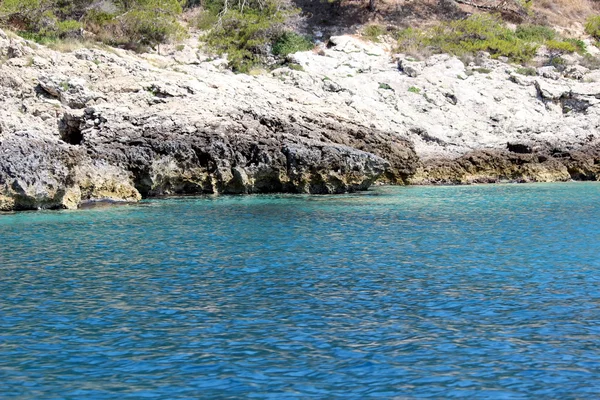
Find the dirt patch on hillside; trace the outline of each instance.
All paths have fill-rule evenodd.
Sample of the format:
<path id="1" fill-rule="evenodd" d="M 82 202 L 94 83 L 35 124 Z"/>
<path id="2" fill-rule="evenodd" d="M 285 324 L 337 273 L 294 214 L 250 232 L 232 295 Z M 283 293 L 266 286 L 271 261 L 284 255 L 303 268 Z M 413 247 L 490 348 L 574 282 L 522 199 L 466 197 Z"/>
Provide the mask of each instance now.
<path id="1" fill-rule="evenodd" d="M 491 11 L 485 7 L 496 2 L 473 0 L 465 3 L 482 4 L 481 8 L 449 0 L 376 0 L 375 9 L 369 10 L 369 0 L 344 0 L 340 1 L 318 0 L 292 0 L 296 7 L 301 8 L 305 29 L 311 33 L 320 32 L 325 37 L 343 34 L 354 34 L 363 26 L 369 24 L 378 24 L 397 28 L 420 27 L 434 24 L 440 21 L 464 18 L 471 14 Z M 600 3 L 589 0 L 535 0 L 529 13 L 511 10 L 499 12 L 507 22 L 520 23 L 525 22 L 551 25 L 570 36 L 581 36 L 584 32 L 585 20 L 591 15 L 600 13 Z"/>

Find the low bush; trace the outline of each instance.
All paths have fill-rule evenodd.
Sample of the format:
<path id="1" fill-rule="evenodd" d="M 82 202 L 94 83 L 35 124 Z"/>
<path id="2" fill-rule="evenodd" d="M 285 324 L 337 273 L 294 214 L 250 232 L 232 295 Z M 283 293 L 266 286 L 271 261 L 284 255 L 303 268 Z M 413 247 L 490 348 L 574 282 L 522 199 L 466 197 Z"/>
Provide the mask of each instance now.
<path id="1" fill-rule="evenodd" d="M 200 12 L 196 20 L 195 24 L 198 29 L 203 30 L 208 30 L 212 29 L 214 25 L 218 22 L 219 18 L 218 15 L 204 10 L 204 11 Z"/>
<path id="2" fill-rule="evenodd" d="M 305 51 L 310 50 L 315 46 L 310 39 L 304 36 L 291 31 L 285 31 L 280 35 L 276 38 L 273 44 L 272 49 L 273 54 L 280 56 L 285 56 L 301 51 Z"/>
<path id="3" fill-rule="evenodd" d="M 541 25 L 534 25 L 524 24 L 526 25 L 521 25 L 516 28 L 515 35 L 519 39 L 530 42 L 543 42 L 547 40 L 553 40 L 558 36 L 555 30 L 549 27 Z"/>
<path id="4" fill-rule="evenodd" d="M 49 36 L 27 31 L 18 31 L 17 34 L 24 39 L 32 41 L 39 44 L 46 45 L 57 42 L 58 38 L 53 36 Z"/>
<path id="5" fill-rule="evenodd" d="M 268 7 L 264 9 L 248 9 L 241 11 L 235 9 L 229 10 L 221 17 L 220 22 L 206 35 L 206 41 L 209 47 L 219 55 L 227 54 L 229 65 L 235 72 L 247 72 L 256 65 L 261 63 L 261 58 L 268 53 L 267 48 L 271 41 L 270 31 L 278 24 L 282 23 L 286 17 L 274 7 Z"/>
<path id="6" fill-rule="evenodd" d="M 93 24 L 94 25 L 101 26 L 109 24 L 114 21 L 117 14 L 115 14 L 95 9 L 91 9 L 87 11 L 84 17 L 84 23 L 87 25 Z"/>
<path id="7" fill-rule="evenodd" d="M 428 47 L 429 43 L 429 38 L 428 31 L 413 28 L 408 28 L 404 29 L 396 32 L 396 37 L 399 49 L 400 50 L 408 54 L 415 55 L 415 56 L 421 53 Z"/>
<path id="8" fill-rule="evenodd" d="M 131 48 L 140 49 L 167 41 L 182 34 L 183 30 L 176 18 L 182 13 L 185 0 L 114 0 L 115 13 L 109 13 L 98 9 L 94 0 L 78 0 L 74 1 L 58 0 L 2 0 L 0 4 L 0 22 L 26 34 L 38 42 L 53 41 L 57 39 L 81 37 L 82 28 L 97 35 L 97 40 L 113 45 L 124 45 Z"/>
<path id="9" fill-rule="evenodd" d="M 493 58 L 506 57 L 512 62 L 525 63 L 534 57 L 540 45 L 545 45 L 553 51 L 566 53 L 580 51 L 583 43 L 560 39 L 553 29 L 538 25 L 521 25 L 514 31 L 505 26 L 498 17 L 482 14 L 477 14 L 462 20 L 444 22 L 428 29 L 421 30 L 409 28 L 398 33 L 398 50 L 410 54 L 426 52 L 435 53 L 448 53 L 461 57 L 481 51 L 489 52 Z"/>
<path id="10" fill-rule="evenodd" d="M 176 15 L 165 12 L 158 12 L 152 9 L 140 9 L 133 10 L 123 15 L 119 20 L 119 31 L 122 32 L 122 38 L 127 38 L 127 42 L 133 49 L 141 49 L 147 46 L 153 46 L 157 44 L 166 42 L 172 38 L 176 38 L 184 34 L 183 29 L 176 19 Z"/>
<path id="11" fill-rule="evenodd" d="M 567 63 L 565 59 L 559 56 L 551 56 L 546 63 L 546 65 L 555 67 L 558 71 L 562 71 L 561 72 L 565 70 L 567 66 Z"/>
<path id="12" fill-rule="evenodd" d="M 460 55 L 482 51 L 487 51 L 494 57 L 504 56 L 514 61 L 521 62 L 527 61 L 535 55 L 538 46 L 520 39 L 497 18 L 489 15 L 473 15 L 467 19 L 445 22 L 424 31 L 412 30 L 405 30 L 399 34 L 399 46 L 401 51 L 407 51 L 404 49 L 427 48 L 436 53 L 448 53 L 460 56 Z"/>
<path id="13" fill-rule="evenodd" d="M 70 19 L 68 20 L 58 22 L 56 28 L 58 36 L 64 38 L 64 37 L 75 36 L 73 37 L 79 36 L 81 30 L 82 30 L 83 26 L 80 22 Z"/>
<path id="14" fill-rule="evenodd" d="M 568 39 L 564 39 L 564 41 L 573 44 L 576 49 L 576 52 L 580 54 L 585 55 L 587 52 L 586 44 L 583 40 L 572 38 L 566 38 Z"/>
<path id="15" fill-rule="evenodd" d="M 567 53 L 573 53 L 578 51 L 578 49 L 572 42 L 562 41 L 550 40 L 544 43 L 546 47 L 550 52 Z"/>
<path id="16" fill-rule="evenodd" d="M 595 15 L 597 16 L 592 16 L 587 19 L 585 26 L 585 32 L 590 35 L 594 37 L 595 39 L 600 40 L 600 15 Z"/>
<path id="17" fill-rule="evenodd" d="M 290 69 L 298 71 L 305 71 L 302 65 L 293 63 L 286 64 L 288 65 L 286 66 Z"/>
<path id="18" fill-rule="evenodd" d="M 515 72 L 518 74 L 524 75 L 527 76 L 536 76 L 537 74 L 537 72 L 535 68 L 529 67 L 519 67 L 521 68 L 517 68 Z"/>
<path id="19" fill-rule="evenodd" d="M 386 28 L 383 26 L 375 24 L 372 24 L 365 27 L 362 33 L 363 36 L 368 39 L 374 42 L 379 42 L 380 40 L 380 36 L 384 35 L 386 32 Z"/>
<path id="20" fill-rule="evenodd" d="M 266 63 L 268 56 L 273 55 L 281 58 L 298 51 L 305 51 L 313 48 L 312 42 L 306 37 L 285 29 L 284 23 L 291 17 L 300 12 L 288 3 L 277 0 L 249 0 L 244 3 L 233 4 L 228 8 L 217 0 L 207 0 L 204 11 L 215 17 L 216 21 L 204 38 L 208 48 L 220 55 L 227 55 L 229 66 L 234 72 L 246 73 L 258 66 Z M 201 17 L 206 20 L 207 16 Z"/>

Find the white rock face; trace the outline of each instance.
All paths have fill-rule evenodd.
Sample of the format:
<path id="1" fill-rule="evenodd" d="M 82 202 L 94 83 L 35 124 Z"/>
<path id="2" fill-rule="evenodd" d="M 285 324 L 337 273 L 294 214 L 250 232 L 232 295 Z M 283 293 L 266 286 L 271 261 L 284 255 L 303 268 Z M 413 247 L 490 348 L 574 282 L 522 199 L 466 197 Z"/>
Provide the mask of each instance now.
<path id="1" fill-rule="evenodd" d="M 346 114 L 348 118 L 366 123 L 368 121 L 379 129 L 393 131 L 413 142 L 418 155 L 423 158 L 456 157 L 476 149 L 503 147 L 508 142 L 536 140 L 576 147 L 589 143 L 590 134 L 594 140 L 600 140 L 599 122 L 593 118 L 598 108 L 595 94 L 600 94 L 600 80 L 596 78 L 597 72 L 578 66 L 567 69 L 565 78 L 553 67 L 540 68 L 538 77 L 528 77 L 514 73 L 519 67 L 488 59 L 482 67 L 467 67 L 458 59 L 444 55 L 436 55 L 423 62 L 401 55 L 396 55 L 397 63 L 388 56 L 373 56 L 372 43 L 364 43 L 355 38 L 345 37 L 342 52 L 335 47 L 322 49 L 322 55 L 312 52 L 294 54 L 294 60 L 302 65 L 312 80 L 327 77 L 347 91 L 327 92 L 325 103 L 336 104 L 338 112 Z M 560 104 L 560 96 L 550 96 L 552 104 L 538 96 L 534 82 L 544 91 L 552 91 L 558 83 L 564 95 L 572 87 L 582 87 L 578 81 L 586 88 L 586 95 L 582 91 L 581 100 L 590 104 L 584 113 L 566 111 Z M 311 91 L 311 81 L 299 78 L 289 78 L 294 86 Z M 392 89 L 382 89 L 383 83 Z M 334 43 L 341 42 L 336 37 Z"/>
<path id="2" fill-rule="evenodd" d="M 284 67 L 259 76 L 237 75 L 223 69 L 223 60 L 210 60 L 188 45 L 167 55 L 138 55 L 120 50 L 81 49 L 71 53 L 58 53 L 0 32 L 0 53 L 9 59 L 0 69 L 0 208 L 72 207 L 83 201 L 102 199 L 137 199 L 142 195 L 208 192 L 241 193 L 278 190 L 324 193 L 363 189 L 381 176 L 392 182 L 409 182 L 428 160 L 457 159 L 476 150 L 505 150 L 508 143 L 570 151 L 596 145 L 600 140 L 600 72 L 576 66 L 561 72 L 542 68 L 537 77 L 518 75 L 517 67 L 486 58 L 483 66 L 467 66 L 454 57 L 439 54 L 421 62 L 392 52 L 390 48 L 348 36 L 332 37 L 328 46 L 290 56 L 291 61 L 302 66 L 302 72 Z M 33 174 L 27 185 L 27 168 L 35 168 L 35 161 L 26 168 L 16 168 L 15 147 L 28 154 L 36 151 L 61 154 L 60 164 L 40 163 L 40 169 L 60 171 L 58 179 Z"/>

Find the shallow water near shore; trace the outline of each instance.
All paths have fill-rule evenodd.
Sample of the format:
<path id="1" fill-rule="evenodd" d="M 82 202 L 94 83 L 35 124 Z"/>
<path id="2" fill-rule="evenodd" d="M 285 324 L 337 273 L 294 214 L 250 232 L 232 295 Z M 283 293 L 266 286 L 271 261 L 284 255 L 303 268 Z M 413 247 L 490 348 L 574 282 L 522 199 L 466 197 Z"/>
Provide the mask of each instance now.
<path id="1" fill-rule="evenodd" d="M 59 212 L 0 214 L 0 397 L 20 399 L 65 398 L 119 399 L 124 398 L 402 398 L 439 397 L 498 398 L 595 398 L 600 394 L 600 183 L 569 183 L 565 184 L 491 185 L 456 187 L 379 187 L 365 193 L 336 196 L 257 196 L 189 198 L 146 201 L 137 205 Z"/>

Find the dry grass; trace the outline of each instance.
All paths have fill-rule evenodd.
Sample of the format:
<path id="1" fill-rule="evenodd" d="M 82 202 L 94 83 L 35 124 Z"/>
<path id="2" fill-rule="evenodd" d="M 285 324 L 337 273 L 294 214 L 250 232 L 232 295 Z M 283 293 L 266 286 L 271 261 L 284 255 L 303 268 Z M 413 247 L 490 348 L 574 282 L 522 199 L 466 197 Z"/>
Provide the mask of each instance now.
<path id="1" fill-rule="evenodd" d="M 576 35 L 583 34 L 585 21 L 589 16 L 600 13 L 600 2 L 589 0 L 534 0 L 534 4 L 533 9 L 536 15 L 544 18 L 549 24 L 564 28 L 566 32 Z"/>
<path id="2" fill-rule="evenodd" d="M 17 34 L 6 27 L 2 27 L 6 35 L 11 39 L 16 39 L 20 37 Z"/>
<path id="3" fill-rule="evenodd" d="M 85 41 L 70 39 L 60 40 L 49 44 L 46 46 L 53 50 L 64 53 L 69 53 L 78 50 L 82 48 L 88 48 L 92 47 L 95 43 L 90 41 Z"/>

